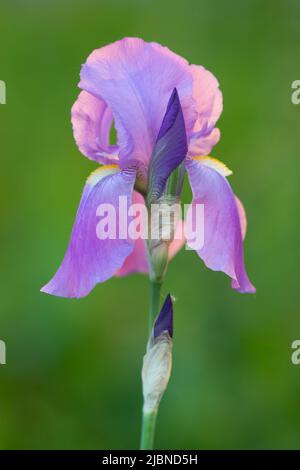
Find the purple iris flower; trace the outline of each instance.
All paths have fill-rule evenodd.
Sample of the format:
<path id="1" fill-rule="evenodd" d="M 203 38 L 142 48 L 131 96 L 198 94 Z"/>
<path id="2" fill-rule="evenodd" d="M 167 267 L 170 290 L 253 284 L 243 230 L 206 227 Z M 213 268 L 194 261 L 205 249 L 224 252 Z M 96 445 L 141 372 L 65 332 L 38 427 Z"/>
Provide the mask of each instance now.
<path id="1" fill-rule="evenodd" d="M 156 201 L 163 192 L 169 175 L 184 161 L 193 193 L 192 205 L 200 203 L 205 205 L 205 237 L 204 246 L 196 252 L 210 269 L 224 272 L 232 278 L 232 287 L 241 292 L 256 292 L 245 271 L 243 256 L 243 238 L 245 234 L 246 222 L 243 206 L 235 196 L 226 178 L 231 173 L 226 166 L 219 161 L 208 156 L 211 150 L 220 138 L 220 132 L 215 126 L 222 110 L 222 95 L 216 78 L 202 66 L 190 65 L 185 59 L 156 43 L 148 43 L 136 38 L 126 38 L 92 52 L 82 68 L 79 86 L 82 90 L 72 109 L 72 121 L 75 140 L 81 153 L 102 165 L 89 176 L 84 188 L 67 251 L 60 267 L 49 283 L 42 288 L 43 292 L 64 297 L 82 297 L 88 294 L 97 283 L 103 282 L 115 275 L 123 276 L 133 272 L 148 273 L 148 266 L 145 241 L 141 239 L 134 240 L 129 237 L 103 240 L 96 236 L 97 208 L 102 203 L 110 203 L 115 207 L 118 225 L 125 215 L 119 212 L 119 196 L 125 197 L 129 205 L 133 202 L 143 203 Z M 174 240 L 169 247 L 169 258 L 175 255 L 185 240 Z M 110 145 L 110 131 L 113 121 L 117 132 L 117 145 Z"/>

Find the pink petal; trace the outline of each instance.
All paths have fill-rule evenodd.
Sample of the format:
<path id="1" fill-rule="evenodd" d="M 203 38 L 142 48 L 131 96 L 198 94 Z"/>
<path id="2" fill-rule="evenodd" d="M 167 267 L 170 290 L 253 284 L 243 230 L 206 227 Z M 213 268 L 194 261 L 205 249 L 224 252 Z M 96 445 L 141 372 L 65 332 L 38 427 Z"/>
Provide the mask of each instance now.
<path id="1" fill-rule="evenodd" d="M 236 195 L 235 198 L 238 211 L 241 228 L 242 238 L 244 240 L 246 235 L 247 227 L 247 221 L 245 209 L 242 203 L 238 197 Z"/>
<path id="2" fill-rule="evenodd" d="M 208 135 L 202 135 L 201 132 L 195 133 L 191 138 L 189 144 L 189 149 L 188 154 L 191 156 L 205 156 L 210 154 L 214 146 L 219 142 L 220 138 L 220 130 L 214 127 Z"/>
<path id="3" fill-rule="evenodd" d="M 204 204 L 204 246 L 197 253 L 209 268 L 216 271 L 222 271 L 233 279 L 233 287 L 241 292 L 255 292 L 255 289 L 248 278 L 244 265 L 243 249 L 241 227 L 235 197 L 229 184 L 226 178 L 218 172 L 211 168 L 202 164 L 198 161 L 189 159 L 187 162 L 187 169 L 193 193 L 193 200 L 192 204 Z"/>
<path id="4" fill-rule="evenodd" d="M 181 249 L 184 245 L 186 241 L 184 234 L 184 223 L 182 220 L 178 220 L 174 239 L 170 244 L 169 249 L 169 260 L 173 259 L 176 255 Z"/>
<path id="5" fill-rule="evenodd" d="M 191 69 L 193 76 L 193 97 L 196 103 L 198 115 L 194 128 L 194 132 L 191 139 L 189 149 L 189 154 L 193 156 L 200 155 L 208 155 L 213 147 L 218 141 L 220 137 L 220 133 L 218 129 L 215 129 L 215 125 L 221 114 L 223 105 L 222 102 L 222 94 L 219 88 L 218 82 L 214 75 L 203 67 L 196 65 L 192 65 Z"/>
<path id="6" fill-rule="evenodd" d="M 215 76 L 209 71 L 202 66 L 196 65 L 191 65 L 191 68 L 193 76 L 193 96 L 196 101 L 198 114 L 198 118 L 195 126 L 194 131 L 198 131 L 205 125 L 209 128 L 214 127 L 222 112 L 223 103 L 222 102 L 222 94 L 219 88 L 219 84 Z"/>
<path id="7" fill-rule="evenodd" d="M 96 229 L 99 219 L 96 213 L 98 206 L 104 203 L 114 205 L 118 222 L 119 210 L 119 196 L 124 196 L 129 204 L 131 203 L 133 187 L 135 179 L 135 172 L 131 170 L 123 171 L 102 167 L 91 175 L 85 186 L 76 217 L 67 251 L 60 267 L 49 283 L 40 290 L 44 292 L 61 297 L 82 297 L 87 295 L 97 283 L 102 282 L 113 276 L 122 265 L 124 261 L 133 250 L 133 242 L 128 239 L 112 239 L 108 238 L 104 240 L 97 237 Z"/>
<path id="8" fill-rule="evenodd" d="M 132 252 L 125 260 L 121 268 L 117 271 L 116 275 L 122 277 L 136 272 L 143 273 L 148 273 L 148 263 L 146 249 L 146 240 L 140 238 L 134 241 L 134 248 Z M 134 190 L 132 200 L 133 204 L 144 204 L 144 199 L 142 195 Z"/>

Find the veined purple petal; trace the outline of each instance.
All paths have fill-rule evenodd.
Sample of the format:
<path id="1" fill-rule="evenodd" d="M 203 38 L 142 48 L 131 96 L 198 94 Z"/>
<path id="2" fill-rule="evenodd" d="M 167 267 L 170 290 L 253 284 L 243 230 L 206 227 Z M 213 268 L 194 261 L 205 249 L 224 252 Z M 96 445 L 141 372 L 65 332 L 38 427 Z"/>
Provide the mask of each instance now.
<path id="1" fill-rule="evenodd" d="M 140 39 L 134 38 L 126 38 L 94 51 L 81 69 L 81 79 L 79 87 L 105 102 L 112 112 L 117 130 L 118 138 L 120 165 L 126 167 L 138 161 L 142 168 L 147 169 L 148 165 L 161 125 L 171 93 L 176 87 L 179 94 L 185 120 L 187 135 L 192 132 L 196 118 L 195 103 L 192 96 L 193 82 L 192 71 L 186 60 L 175 54 L 168 49 L 156 43 L 147 43 Z"/>
<path id="2" fill-rule="evenodd" d="M 127 256 L 132 252 L 134 244 L 133 240 L 116 238 L 99 239 L 97 235 L 97 225 L 99 221 L 97 210 L 100 204 L 110 204 L 115 209 L 116 219 L 116 232 L 118 236 L 119 204 L 119 196 L 124 196 L 129 206 L 131 204 L 133 188 L 135 180 L 135 171 L 130 169 L 121 171 L 114 166 L 100 168 L 90 176 L 85 186 L 76 217 L 69 245 L 61 266 L 48 284 L 41 289 L 43 292 L 62 297 L 82 297 L 88 294 L 98 282 L 102 282 L 113 276 L 122 265 Z"/>
<path id="3" fill-rule="evenodd" d="M 161 335 L 163 332 L 167 331 L 172 339 L 173 335 L 173 305 L 172 300 L 170 294 L 168 294 L 165 300 L 161 310 L 155 322 L 153 332 L 154 339 Z"/>
<path id="4" fill-rule="evenodd" d="M 217 171 L 195 160 L 189 159 L 186 164 L 193 195 L 192 205 L 199 204 L 204 204 L 204 246 L 197 253 L 209 268 L 216 271 L 223 271 L 233 279 L 233 288 L 242 292 L 254 293 L 255 289 L 248 278 L 244 265 L 242 234 L 241 226 L 235 197 L 229 184 L 226 178 Z"/>
<path id="5" fill-rule="evenodd" d="M 164 117 L 162 123 L 150 161 L 149 176 L 148 195 L 150 203 L 158 199 L 162 194 L 164 190 L 166 182 L 171 173 L 180 165 L 185 158 L 187 153 L 187 140 L 184 119 L 178 94 L 176 89 L 174 89 L 168 103 L 167 109 Z"/>

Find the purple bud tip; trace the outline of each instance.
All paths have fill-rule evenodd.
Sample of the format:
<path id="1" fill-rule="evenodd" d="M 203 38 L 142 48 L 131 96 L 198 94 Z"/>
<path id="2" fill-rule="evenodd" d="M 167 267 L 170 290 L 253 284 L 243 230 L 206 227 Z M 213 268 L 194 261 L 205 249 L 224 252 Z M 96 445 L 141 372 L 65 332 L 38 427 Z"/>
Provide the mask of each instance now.
<path id="1" fill-rule="evenodd" d="M 150 160 L 148 176 L 148 195 L 147 199 L 149 204 L 159 199 L 164 192 L 167 181 L 171 174 L 183 161 L 187 154 L 188 148 L 185 124 L 183 113 L 178 93 L 175 87 L 171 94 L 167 107 Z"/>
<path id="2" fill-rule="evenodd" d="M 166 331 L 167 331 L 172 339 L 173 335 L 173 305 L 172 300 L 170 294 L 168 294 L 163 305 L 161 310 L 156 320 L 154 325 L 153 334 L 154 338 L 156 338 Z"/>
<path id="3" fill-rule="evenodd" d="M 160 130 L 158 135 L 157 140 L 158 141 L 171 129 L 175 122 L 177 117 L 180 112 L 182 113 L 181 108 L 181 106 L 177 90 L 178 89 L 174 88 L 172 93 L 168 102 L 167 108 L 162 122 Z"/>

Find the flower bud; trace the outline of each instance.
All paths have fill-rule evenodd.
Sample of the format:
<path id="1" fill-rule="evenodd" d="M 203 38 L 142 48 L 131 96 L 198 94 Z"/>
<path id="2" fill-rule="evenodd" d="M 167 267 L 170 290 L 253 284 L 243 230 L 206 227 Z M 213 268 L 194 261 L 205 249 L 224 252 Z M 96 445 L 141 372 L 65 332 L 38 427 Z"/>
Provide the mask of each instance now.
<path id="1" fill-rule="evenodd" d="M 176 228 L 180 215 L 181 211 L 181 207 L 178 198 L 174 196 L 168 195 L 164 195 L 155 203 L 151 204 L 150 220 L 151 224 L 151 245 L 155 246 L 162 242 L 170 243 L 174 238 Z"/>
<path id="2" fill-rule="evenodd" d="M 151 336 L 148 342 L 147 349 L 143 362 L 142 375 L 144 403 L 144 412 L 150 412 L 156 410 L 165 391 L 169 381 L 171 370 L 172 361 L 173 311 L 172 299 L 168 294 L 160 313 L 155 322 Z"/>
<path id="3" fill-rule="evenodd" d="M 162 282 L 167 268 L 168 260 L 168 250 L 169 252 L 168 244 L 162 241 L 161 243 L 153 247 L 150 252 L 151 253 L 150 258 L 150 271 L 149 276 L 152 281 Z"/>
<path id="4" fill-rule="evenodd" d="M 151 223 L 151 234 L 149 242 L 150 268 L 150 278 L 158 281 L 162 281 L 167 267 L 169 246 L 174 239 L 177 224 L 180 217 L 181 207 L 176 196 L 168 195 L 163 195 L 156 203 L 151 205 L 151 215 L 150 219 Z"/>

